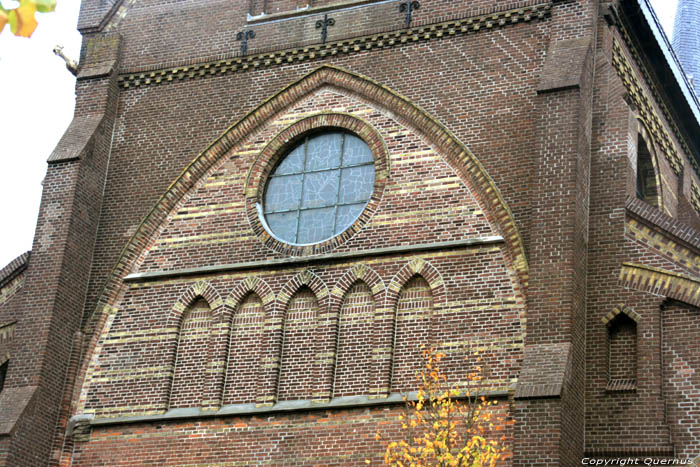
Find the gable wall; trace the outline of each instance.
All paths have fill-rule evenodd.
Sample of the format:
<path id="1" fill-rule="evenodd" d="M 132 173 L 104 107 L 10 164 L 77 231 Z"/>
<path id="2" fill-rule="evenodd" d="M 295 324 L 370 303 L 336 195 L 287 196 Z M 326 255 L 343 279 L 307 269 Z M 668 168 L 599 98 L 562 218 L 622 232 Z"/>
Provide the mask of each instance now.
<path id="1" fill-rule="evenodd" d="M 529 182 L 534 124 L 532 114 L 536 73 L 546 33 L 544 22 L 511 26 L 506 29 L 480 32 L 468 38 L 458 37 L 440 40 L 434 44 L 404 46 L 400 49 L 387 49 L 265 69 L 125 90 L 121 95 L 121 122 L 117 125 L 110 171 L 93 267 L 93 279 L 88 295 L 86 310 L 93 311 L 107 274 L 117 259 L 126 239 L 134 233 L 139 222 L 184 166 L 230 125 L 263 100 L 323 63 L 338 65 L 389 85 L 399 93 L 411 99 L 449 128 L 479 159 L 502 192 L 522 232 L 527 236 Z M 463 64 L 444 72 L 442 63 L 456 63 Z M 495 79 L 505 87 L 485 85 Z M 505 153 L 511 162 L 503 164 Z"/>

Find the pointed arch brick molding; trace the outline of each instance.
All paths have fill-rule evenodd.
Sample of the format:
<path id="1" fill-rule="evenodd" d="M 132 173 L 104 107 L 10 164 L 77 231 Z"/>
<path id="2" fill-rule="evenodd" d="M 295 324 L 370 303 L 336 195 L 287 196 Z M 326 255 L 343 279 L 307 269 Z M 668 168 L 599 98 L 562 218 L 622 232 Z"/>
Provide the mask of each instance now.
<path id="1" fill-rule="evenodd" d="M 234 349 L 235 321 L 245 300 L 251 295 L 256 295 L 260 300 L 264 317 L 252 325 L 248 322 L 248 328 L 258 336 L 264 335 L 265 322 L 271 315 L 275 299 L 275 295 L 271 288 L 262 278 L 255 276 L 249 276 L 237 284 L 226 299 L 222 308 L 222 315 L 219 321 L 219 328 L 214 339 L 215 357 L 211 367 L 213 373 L 210 406 L 219 409 L 224 402 L 228 383 L 227 378 L 230 373 Z M 255 380 L 259 379 L 260 370 L 258 369 L 255 376 Z M 254 358 L 260 358 L 259 354 Z"/>
<path id="2" fill-rule="evenodd" d="M 273 310 L 266 321 L 267 338 L 262 364 L 261 376 L 258 390 L 257 405 L 270 406 L 277 402 L 277 395 L 279 387 L 282 356 L 284 350 L 283 345 L 287 310 L 296 292 L 305 287 L 311 290 L 315 298 L 320 314 L 316 316 L 316 336 L 322 336 L 317 332 L 325 326 L 329 316 L 322 311 L 327 309 L 327 302 L 329 294 L 328 288 L 322 280 L 310 270 L 304 270 L 289 280 L 278 294 Z M 314 357 L 314 368 L 318 369 L 320 356 L 318 352 L 321 347 L 320 339 L 316 337 L 315 342 L 311 347 Z"/>
<path id="3" fill-rule="evenodd" d="M 639 314 L 630 308 L 623 304 L 619 304 L 613 308 L 613 310 L 602 318 L 603 324 L 607 326 L 615 317 L 622 313 L 629 317 L 638 324 L 641 322 L 641 318 Z"/>
<path id="4" fill-rule="evenodd" d="M 362 282 L 369 287 L 374 303 L 374 315 L 372 329 L 368 330 L 373 336 L 372 358 L 375 362 L 382 353 L 381 335 L 382 331 L 382 323 L 386 321 L 386 307 L 383 307 L 386 295 L 386 287 L 379 275 L 371 267 L 361 264 L 352 267 L 340 278 L 330 292 L 328 305 L 329 319 L 326 327 L 321 335 L 325 339 L 324 348 L 334 348 L 333 355 L 327 355 L 322 364 L 320 375 L 325 389 L 322 395 L 323 399 L 329 400 L 334 395 L 332 391 L 335 381 L 335 372 L 339 353 L 340 339 L 339 335 L 341 315 L 341 308 L 346 295 L 355 284 Z M 369 392 L 376 395 L 376 388 L 371 388 Z M 336 342 L 329 342 L 329 339 L 336 339 Z"/>
<path id="5" fill-rule="evenodd" d="M 333 86 L 360 97 L 381 108 L 385 108 L 397 116 L 401 123 L 408 126 L 431 142 L 470 187 L 491 224 L 495 225 L 505 240 L 507 247 L 503 252 L 507 267 L 514 272 L 513 277 L 520 284 L 515 287 L 526 291 L 528 278 L 528 267 L 522 240 L 511 212 L 497 187 L 476 157 L 449 130 L 412 102 L 369 78 L 332 66 L 324 65 L 304 76 L 265 101 L 243 118 L 232 126 L 189 164 L 156 203 L 140 224 L 122 251 L 119 259 L 109 275 L 96 306 L 87 320 L 84 331 L 87 340 L 82 355 L 92 355 L 110 312 L 129 288 L 123 279 L 129 274 L 137 271 L 146 250 L 170 215 L 186 198 L 187 193 L 224 159 L 235 145 L 260 128 L 276 115 L 310 93 L 324 86 Z M 83 362 L 81 381 L 76 382 L 80 387 L 91 360 L 87 357 Z M 322 303 L 325 297 L 317 296 Z"/>
<path id="6" fill-rule="evenodd" d="M 212 325 L 216 327 L 217 321 L 216 317 L 222 315 L 221 308 L 223 308 L 224 303 L 218 292 L 207 281 L 198 281 L 187 289 L 180 297 L 173 306 L 167 319 L 166 327 L 176 329 L 175 339 L 169 344 L 167 360 L 169 368 L 168 370 L 169 376 L 167 400 L 166 407 L 170 407 L 173 397 L 180 338 L 182 333 L 183 319 L 186 310 L 194 304 L 198 298 L 202 298 L 207 302 L 212 320 Z M 207 354 L 206 358 L 209 366 L 211 365 L 214 358 L 214 343 L 211 339 L 207 339 Z M 211 389 L 209 386 L 205 391 L 206 396 L 202 403 L 202 407 L 207 407 L 216 404 L 211 404 Z"/>
<path id="7" fill-rule="evenodd" d="M 92 335 L 104 322 L 106 307 L 117 299 L 125 289 L 123 279 L 126 275 L 135 270 L 140 256 L 160 226 L 192 187 L 238 142 L 264 124 L 270 118 L 312 91 L 324 85 L 335 86 L 366 98 L 376 105 L 387 108 L 403 119 L 405 123 L 419 130 L 443 152 L 450 162 L 454 164 L 475 189 L 492 222 L 497 225 L 510 249 L 505 260 L 517 271 L 521 284 L 526 287 L 528 276 L 528 267 L 522 240 L 511 212 L 500 192 L 475 156 L 448 130 L 415 104 L 385 87 L 363 76 L 335 67 L 324 65 L 290 85 L 263 103 L 234 125 L 189 164 L 145 217 L 123 250 L 106 283 L 97 306 L 86 326 L 86 335 Z"/>

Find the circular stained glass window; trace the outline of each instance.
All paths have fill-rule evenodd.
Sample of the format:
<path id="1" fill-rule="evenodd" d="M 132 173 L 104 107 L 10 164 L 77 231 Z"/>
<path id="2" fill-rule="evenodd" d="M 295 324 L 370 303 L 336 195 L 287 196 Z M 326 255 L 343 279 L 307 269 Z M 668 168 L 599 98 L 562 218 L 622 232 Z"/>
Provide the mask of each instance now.
<path id="1" fill-rule="evenodd" d="M 278 240 L 297 245 L 315 244 L 329 239 L 341 233 L 351 226 L 364 210 L 373 192 L 375 173 L 373 154 L 367 144 L 361 138 L 346 132 L 335 131 L 313 134 L 303 139 L 284 157 L 268 179 L 263 197 L 262 214 L 267 228 Z"/>

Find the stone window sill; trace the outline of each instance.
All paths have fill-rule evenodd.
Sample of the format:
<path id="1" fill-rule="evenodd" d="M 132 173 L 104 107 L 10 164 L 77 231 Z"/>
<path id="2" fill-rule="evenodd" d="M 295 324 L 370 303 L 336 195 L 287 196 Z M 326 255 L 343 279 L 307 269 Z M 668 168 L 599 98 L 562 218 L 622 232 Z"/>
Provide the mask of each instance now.
<path id="1" fill-rule="evenodd" d="M 93 426 L 103 426 L 136 423 L 148 423 L 197 418 L 208 418 L 226 416 L 260 415 L 275 413 L 283 413 L 316 410 L 349 409 L 356 408 L 403 404 L 404 400 L 413 401 L 417 400 L 417 392 L 410 392 L 405 394 L 393 393 L 386 397 L 352 396 L 338 397 L 328 401 L 301 400 L 281 401 L 269 406 L 262 406 L 253 403 L 225 405 L 218 410 L 209 411 L 198 408 L 189 408 L 171 409 L 167 412 L 162 414 L 108 418 L 96 418 L 91 414 L 83 414 L 72 417 L 73 424 L 80 421 L 84 421 Z M 471 397 L 484 397 L 502 399 L 510 397 L 514 390 L 514 384 L 505 389 L 494 389 L 474 392 Z M 466 396 L 456 397 L 460 400 Z"/>
<path id="2" fill-rule="evenodd" d="M 636 392 L 636 379 L 613 379 L 609 380 L 605 389 L 606 393 L 615 393 Z"/>

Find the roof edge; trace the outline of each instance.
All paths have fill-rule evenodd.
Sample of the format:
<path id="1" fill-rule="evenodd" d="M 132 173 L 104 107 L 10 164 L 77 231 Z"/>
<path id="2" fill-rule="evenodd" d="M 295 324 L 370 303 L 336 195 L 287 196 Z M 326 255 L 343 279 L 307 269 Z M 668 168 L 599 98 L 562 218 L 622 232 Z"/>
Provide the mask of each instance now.
<path id="1" fill-rule="evenodd" d="M 688 145 L 691 153 L 687 155 L 693 158 L 696 166 L 700 166 L 700 102 L 695 94 L 669 41 L 661 26 L 660 22 L 648 0 L 621 0 L 619 4 L 620 8 L 620 19 L 630 34 L 639 55 L 649 69 L 649 75 L 654 82 L 660 97 L 664 100 L 675 123 L 679 129 Z"/>
<path id="2" fill-rule="evenodd" d="M 691 87 L 653 9 L 647 0 L 620 0 L 615 9 L 618 24 L 626 42 L 652 89 L 654 97 L 663 110 L 667 120 L 676 134 L 694 169 L 700 177 L 700 102 Z"/>
<path id="3" fill-rule="evenodd" d="M 32 251 L 27 251 L 14 259 L 4 267 L 5 268 L 0 269 L 0 287 L 4 286 L 4 285 L 26 269 L 31 252 Z"/>
<path id="4" fill-rule="evenodd" d="M 678 82 L 682 92 L 697 121 L 700 125 L 700 101 L 684 70 L 682 65 L 671 44 L 649 0 L 638 0 L 639 4 L 664 55 L 666 60 Z"/>

